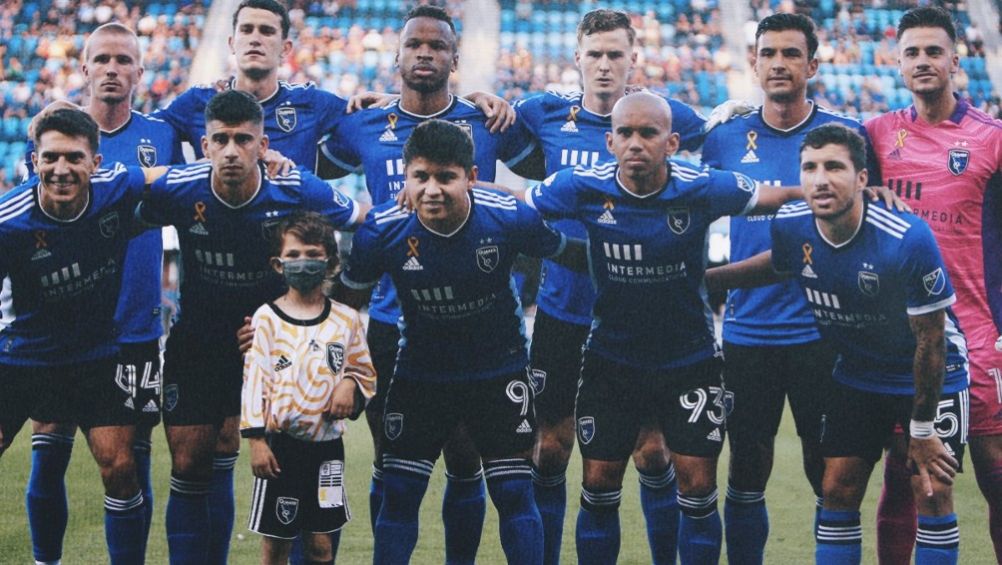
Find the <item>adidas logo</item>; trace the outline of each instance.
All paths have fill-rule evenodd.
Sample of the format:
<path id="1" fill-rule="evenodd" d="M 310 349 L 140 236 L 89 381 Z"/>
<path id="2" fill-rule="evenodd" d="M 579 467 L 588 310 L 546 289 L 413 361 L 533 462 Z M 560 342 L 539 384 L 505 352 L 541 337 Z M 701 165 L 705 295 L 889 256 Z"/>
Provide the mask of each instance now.
<path id="1" fill-rule="evenodd" d="M 816 274 L 813 270 L 810 264 L 806 264 L 801 272 L 801 276 L 808 278 L 818 279 Z"/>
<path id="2" fill-rule="evenodd" d="M 386 129 L 383 133 L 379 138 L 379 142 L 389 142 L 398 141 L 398 139 L 395 135 L 391 129 Z"/>
<path id="3" fill-rule="evenodd" d="M 576 122 L 572 120 L 568 120 L 561 128 L 561 132 L 576 133 L 580 132 L 576 126 Z"/>
<path id="4" fill-rule="evenodd" d="M 889 159 L 897 160 L 901 160 L 902 156 L 900 151 L 901 150 L 896 148 L 895 150 L 891 152 L 888 156 Z"/>
<path id="5" fill-rule="evenodd" d="M 32 255 L 31 260 L 34 261 L 44 259 L 49 257 L 53 254 L 44 248 L 40 248 Z"/>
<path id="6" fill-rule="evenodd" d="M 748 163 L 758 163 L 759 159 L 753 150 L 749 150 L 744 156 L 741 160 L 741 163 L 747 164 Z"/>
<path id="7" fill-rule="evenodd" d="M 424 270 L 422 266 L 418 261 L 416 257 L 412 256 L 406 261 L 402 267 L 402 270 L 407 271 L 417 271 Z"/>
<path id="8" fill-rule="evenodd" d="M 208 236 L 209 234 L 207 230 L 202 223 L 197 223 L 192 226 L 189 230 L 189 234 L 190 233 L 197 235 Z"/>
<path id="9" fill-rule="evenodd" d="M 135 407 L 132 397 L 130 397 L 125 401 L 124 405 L 129 409 L 134 409 Z"/>
<path id="10" fill-rule="evenodd" d="M 617 223 L 610 210 L 606 210 L 598 217 L 597 221 L 599 224 L 616 225 Z"/>
<path id="11" fill-rule="evenodd" d="M 529 424 L 527 420 L 523 420 L 520 425 L 516 429 L 516 433 L 522 434 L 525 433 L 532 433 L 534 428 Z"/>
<path id="12" fill-rule="evenodd" d="M 275 366 L 274 370 L 277 372 L 288 368 L 292 366 L 292 363 L 288 360 L 286 356 L 282 355 L 279 359 Z"/>
<path id="13" fill-rule="evenodd" d="M 722 436 L 718 428 L 714 428 L 706 437 L 706 439 L 717 442 L 722 442 Z"/>
<path id="14" fill-rule="evenodd" d="M 147 413 L 155 413 L 159 412 L 159 408 L 154 400 L 150 399 L 144 407 L 142 412 Z"/>

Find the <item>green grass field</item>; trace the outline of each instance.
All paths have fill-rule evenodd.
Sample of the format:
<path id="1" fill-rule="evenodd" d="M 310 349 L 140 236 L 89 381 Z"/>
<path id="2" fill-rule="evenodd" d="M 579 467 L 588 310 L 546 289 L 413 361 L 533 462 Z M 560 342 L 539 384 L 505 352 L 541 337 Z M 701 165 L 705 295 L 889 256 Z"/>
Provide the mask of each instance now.
<path id="1" fill-rule="evenodd" d="M 799 445 L 792 428 L 792 418 L 787 414 L 777 442 L 776 465 L 768 492 L 772 533 L 767 548 L 766 563 L 810 563 L 813 559 L 813 495 L 801 475 Z M 103 496 L 96 468 L 80 436 L 67 478 L 71 512 L 63 559 L 64 565 L 91 564 L 107 562 L 103 529 Z M 24 505 L 24 491 L 30 463 L 30 431 L 24 428 L 11 449 L 0 461 L 0 517 L 0 564 L 32 563 Z M 365 563 L 371 561 L 372 544 L 367 503 L 371 452 L 370 440 L 362 422 L 355 423 L 346 438 L 349 497 L 354 518 L 344 531 L 338 561 L 346 564 Z M 960 476 L 957 485 L 957 505 L 962 531 L 961 564 L 991 564 L 994 560 L 986 524 L 986 507 L 976 487 L 972 471 Z M 649 557 L 643 521 L 639 508 L 636 474 L 632 470 L 627 474 L 621 511 L 622 529 L 621 563 L 646 563 Z M 422 507 L 421 534 L 413 563 L 443 563 L 443 536 L 439 513 L 444 479 L 441 472 L 437 471 Z M 167 563 L 164 518 L 170 463 L 161 429 L 154 436 L 156 507 L 148 557 L 148 563 Z M 242 456 L 236 477 L 237 519 L 231 551 L 232 564 L 257 563 L 260 539 L 245 530 L 251 487 L 249 463 Z M 580 459 L 576 452 L 568 472 L 570 486 L 563 549 L 564 563 L 575 563 L 573 532 L 578 506 L 577 496 L 580 482 Z M 874 536 L 875 501 L 881 487 L 880 473 L 875 471 L 863 509 L 864 537 L 864 563 L 875 563 Z M 505 563 L 498 540 L 496 513 L 489 509 L 479 556 L 482 564 Z M 726 485 L 726 450 L 720 462 L 720 485 Z"/>

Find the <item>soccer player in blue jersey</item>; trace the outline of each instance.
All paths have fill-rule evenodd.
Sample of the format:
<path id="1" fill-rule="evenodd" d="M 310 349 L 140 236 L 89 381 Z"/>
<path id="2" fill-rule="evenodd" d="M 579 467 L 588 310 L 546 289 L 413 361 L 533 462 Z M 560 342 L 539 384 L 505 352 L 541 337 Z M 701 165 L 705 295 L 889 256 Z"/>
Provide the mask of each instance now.
<path id="1" fill-rule="evenodd" d="M 95 119 L 100 129 L 99 153 L 104 161 L 147 167 L 184 162 L 173 128 L 165 123 L 131 110 L 135 88 L 142 76 L 143 69 L 138 39 L 133 31 L 118 23 L 109 23 L 95 29 L 85 43 L 82 70 L 88 82 L 89 102 L 84 110 Z M 137 474 L 143 493 L 147 532 L 152 519 L 153 503 L 150 462 L 151 450 L 150 432 L 159 421 L 160 381 L 159 339 L 162 332 L 159 316 L 161 297 L 162 236 L 159 230 L 151 230 L 131 239 L 124 269 L 130 274 L 123 279 L 116 319 L 120 329 L 121 363 L 129 386 L 135 393 L 133 403 L 149 421 L 138 427 L 134 452 Z M 26 505 L 36 561 L 45 563 L 60 560 L 68 515 L 64 476 L 70 459 L 76 426 L 71 423 L 33 422 L 31 473 L 26 491 Z M 28 163 L 35 146 L 29 141 Z"/>
<path id="2" fill-rule="evenodd" d="M 105 534 L 111 563 L 141 563 L 144 558 L 147 521 L 132 448 L 137 423 L 144 420 L 129 366 L 121 363 L 115 319 L 134 211 L 148 181 L 142 169 L 117 165 L 101 170 L 98 124 L 83 111 L 63 108 L 50 113 L 34 124 L 35 151 L 31 157 L 38 175 L 0 200 L 0 278 L 9 292 L 4 294 L 0 308 L 4 313 L 0 329 L 0 450 L 8 447 L 27 417 L 43 423 L 78 424 L 85 432 L 105 488 Z M 58 564 L 60 555 L 48 555 L 42 559 Z"/>
<path id="3" fill-rule="evenodd" d="M 728 391 L 734 393 L 734 409 L 728 418 L 728 434 L 731 451 L 728 486 L 724 515 L 729 563 L 761 563 L 770 528 L 764 493 L 773 464 L 774 442 L 784 407 L 784 399 L 788 396 L 802 446 L 804 471 L 816 495 L 820 497 L 823 466 L 819 443 L 821 402 L 830 379 L 835 354 L 822 342 L 808 304 L 792 280 L 771 286 L 730 291 L 725 307 L 723 336 L 726 361 L 725 376 Z M 707 134 L 701 160 L 712 167 L 742 172 L 759 182 L 775 186 L 798 186 L 800 179 L 797 163 L 779 157 L 797 152 L 805 135 L 814 127 L 832 122 L 845 124 L 866 135 L 860 122 L 834 114 L 807 99 L 807 82 L 817 71 L 815 26 L 808 17 L 797 14 L 773 14 L 758 23 L 753 67 L 766 99 L 758 110 L 718 126 Z M 735 216 L 730 219 L 731 261 L 737 262 L 769 249 L 771 215 Z M 871 167 L 870 182 L 880 178 Z"/>
<path id="4" fill-rule="evenodd" d="M 296 168 L 290 174 L 267 179 L 260 162 L 268 146 L 261 106 L 246 92 L 231 90 L 213 96 L 205 110 L 206 133 L 201 145 L 210 162 L 176 168 L 153 186 L 139 213 L 144 221 L 177 227 L 186 274 L 181 288 L 182 316 L 168 340 L 165 358 L 163 414 L 172 455 L 172 476 L 166 523 L 172 563 L 224 563 L 229 545 L 229 530 L 223 533 L 214 530 L 221 521 L 209 515 L 220 511 L 210 493 L 219 479 L 213 468 L 217 441 L 239 419 L 242 361 L 234 335 L 248 313 L 282 293 L 282 281 L 269 267 L 268 233 L 289 213 L 300 208 L 324 213 L 340 228 L 359 222 L 364 211 L 348 198 L 308 172 Z M 232 506 L 222 509 L 228 513 L 227 527 L 232 527 Z"/>
<path id="5" fill-rule="evenodd" d="M 387 273 L 392 277 L 402 312 L 400 349 L 384 411 L 384 501 L 377 521 L 374 563 L 383 564 L 407 563 L 418 537 L 418 509 L 439 452 L 458 427 L 466 428 L 482 458 L 487 486 L 501 519 L 501 542 L 509 563 L 542 563 L 543 527 L 533 498 L 529 458 L 535 435 L 533 396 L 527 374 L 528 359 L 520 304 L 511 277 L 512 262 L 519 253 L 535 256 L 577 256 L 579 265 L 585 263 L 582 241 L 566 247 L 564 236 L 545 225 L 539 215 L 512 197 L 492 191 L 472 188 L 478 179 L 472 139 L 461 127 L 441 120 L 429 120 L 414 129 L 404 147 L 406 196 L 416 212 L 411 214 L 393 202 L 376 207 L 356 234 L 339 293 L 352 305 L 364 304 L 372 287 Z"/>
<path id="6" fill-rule="evenodd" d="M 534 456 L 534 492 L 544 522 L 546 564 L 555 565 L 559 560 L 567 495 L 565 473 L 574 443 L 574 402 L 581 365 L 581 351 L 589 331 L 595 292 L 587 274 L 572 271 L 551 261 L 543 262 L 531 348 L 531 367 L 536 396 L 539 431 Z M 583 92 L 564 94 L 549 92 L 524 99 L 515 104 L 519 116 L 514 128 L 523 129 L 542 147 L 546 168 L 528 172 L 527 177 L 538 179 L 577 165 L 591 166 L 614 159 L 606 146 L 605 132 L 610 131 L 612 107 L 623 97 L 636 59 L 634 30 L 626 12 L 598 8 L 585 14 L 578 26 L 576 61 L 583 78 Z M 675 479 L 663 438 L 657 427 L 644 426 L 633 458 L 640 477 L 640 500 L 646 522 L 653 563 L 671 563 L 675 561 L 678 520 Z M 680 135 L 680 149 L 696 150 L 703 141 L 704 118 L 690 107 L 674 99 L 667 99 L 672 112 L 672 129 Z M 584 237 L 585 229 L 577 220 L 559 220 L 553 226 L 571 236 Z"/>
<path id="7" fill-rule="evenodd" d="M 374 203 L 391 202 L 404 187 L 403 146 L 418 125 L 432 119 L 446 120 L 461 126 L 473 139 L 479 180 L 493 182 L 498 159 L 513 167 L 525 160 L 535 147 L 529 137 L 512 128 L 502 134 L 492 134 L 487 127 L 488 117 L 472 103 L 451 93 L 448 80 L 458 63 L 457 38 L 452 20 L 443 8 L 425 5 L 409 11 L 400 35 L 397 63 L 402 80 L 401 97 L 381 106 L 346 116 L 321 146 L 323 155 L 319 169 L 321 176 L 341 177 L 351 172 L 364 172 L 368 191 Z M 447 443 L 444 453 L 447 480 L 442 511 L 446 540 L 446 560 L 450 563 L 473 563 L 478 550 L 486 507 L 486 499 L 479 454 L 470 446 L 468 438 L 459 437 Z M 400 312 L 391 278 L 386 274 L 374 291 L 370 302 L 367 338 L 379 379 L 379 393 L 368 406 L 366 412 L 374 444 L 375 457 L 370 495 L 370 515 L 374 529 L 383 498 L 381 450 L 383 402 L 397 356 L 400 334 L 397 326 Z"/>
<path id="8" fill-rule="evenodd" d="M 911 482 L 919 517 L 915 564 L 958 563 L 959 532 L 953 507 L 952 484 L 966 445 L 968 404 L 968 347 L 949 306 L 957 300 L 929 225 L 913 215 L 887 210 L 877 204 L 865 203 L 861 193 L 867 182 L 864 138 L 842 125 L 827 124 L 809 132 L 801 147 L 801 181 L 807 202 L 784 205 L 772 222 L 772 250 L 708 275 L 707 282 L 714 285 L 745 285 L 749 277 L 766 281 L 771 270 L 795 276 L 827 344 L 838 352 L 832 391 L 825 399 L 821 420 L 821 446 L 825 461 L 823 485 L 824 504 L 816 530 L 816 563 L 860 563 L 862 535 L 859 508 L 871 472 L 898 423 L 909 429 L 908 456 L 914 471 Z"/>
<path id="9" fill-rule="evenodd" d="M 581 166 L 556 173 L 526 194 L 526 200 L 548 218 L 572 218 L 583 222 L 588 233 L 592 275 L 597 293 L 591 330 L 586 343 L 576 406 L 577 435 L 584 462 L 582 505 L 577 524 L 577 550 L 580 563 L 614 563 L 620 542 L 618 509 L 626 464 L 643 426 L 658 428 L 666 438 L 677 474 L 680 507 L 679 554 L 683 563 L 715 563 L 719 556 L 722 532 L 716 505 L 715 465 L 722 446 L 730 395 L 724 390 L 706 295 L 702 286 L 703 252 L 708 225 L 721 216 L 770 210 L 799 195 L 799 191 L 760 186 L 743 174 L 699 168 L 668 159 L 678 148 L 679 136 L 672 132 L 670 105 L 662 98 L 645 92 L 625 96 L 613 107 L 611 131 L 606 134 L 607 147 L 617 161 L 590 168 Z"/>

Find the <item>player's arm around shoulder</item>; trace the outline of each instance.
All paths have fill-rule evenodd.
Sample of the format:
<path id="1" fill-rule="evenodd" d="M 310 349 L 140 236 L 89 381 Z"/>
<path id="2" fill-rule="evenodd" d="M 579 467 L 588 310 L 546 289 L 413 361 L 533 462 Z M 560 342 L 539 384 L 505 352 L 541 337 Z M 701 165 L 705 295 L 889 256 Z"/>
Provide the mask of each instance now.
<path id="1" fill-rule="evenodd" d="M 351 251 L 343 269 L 334 280 L 329 296 L 336 302 L 358 310 L 368 304 L 374 287 L 382 273 L 377 260 L 381 235 L 377 219 L 396 210 L 401 214 L 405 213 L 397 206 L 390 208 L 382 206 L 367 214 L 366 218 L 353 237 Z"/>

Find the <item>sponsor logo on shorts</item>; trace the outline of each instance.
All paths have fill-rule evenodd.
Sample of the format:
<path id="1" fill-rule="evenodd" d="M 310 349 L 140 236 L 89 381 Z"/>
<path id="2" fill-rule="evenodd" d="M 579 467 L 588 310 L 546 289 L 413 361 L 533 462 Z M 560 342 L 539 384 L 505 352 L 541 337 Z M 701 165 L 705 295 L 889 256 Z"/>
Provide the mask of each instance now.
<path id="1" fill-rule="evenodd" d="M 179 401 L 179 392 L 178 385 L 174 384 L 170 384 L 164 388 L 163 397 L 163 406 L 166 411 L 171 412 L 175 409 Z"/>
<path id="2" fill-rule="evenodd" d="M 578 433 L 580 442 L 586 445 L 590 443 L 594 437 L 596 432 L 594 417 L 586 416 L 578 419 Z"/>
<path id="3" fill-rule="evenodd" d="M 395 440 L 401 435 L 403 428 L 403 414 L 399 413 L 388 413 L 384 419 L 384 432 L 387 438 L 391 440 Z"/>
<path id="4" fill-rule="evenodd" d="M 157 413 L 159 410 L 159 408 L 154 400 L 150 399 L 144 407 L 143 406 L 142 412 L 147 413 Z"/>
<path id="5" fill-rule="evenodd" d="M 298 512 L 299 500 L 291 497 L 278 497 L 276 500 L 276 505 L 275 510 L 277 519 L 284 525 L 289 525 L 295 518 Z"/>
<path id="6" fill-rule="evenodd" d="M 516 429 L 516 433 L 521 434 L 528 433 L 532 433 L 533 429 L 531 425 L 525 418 Z"/>
<path id="7" fill-rule="evenodd" d="M 706 437 L 708 440 L 716 442 L 722 442 L 722 435 L 720 432 L 719 428 L 714 428 Z"/>
<path id="8" fill-rule="evenodd" d="M 545 388 L 547 372 L 539 369 L 532 369 L 529 373 L 529 378 L 532 389 L 535 396 L 539 396 Z"/>

